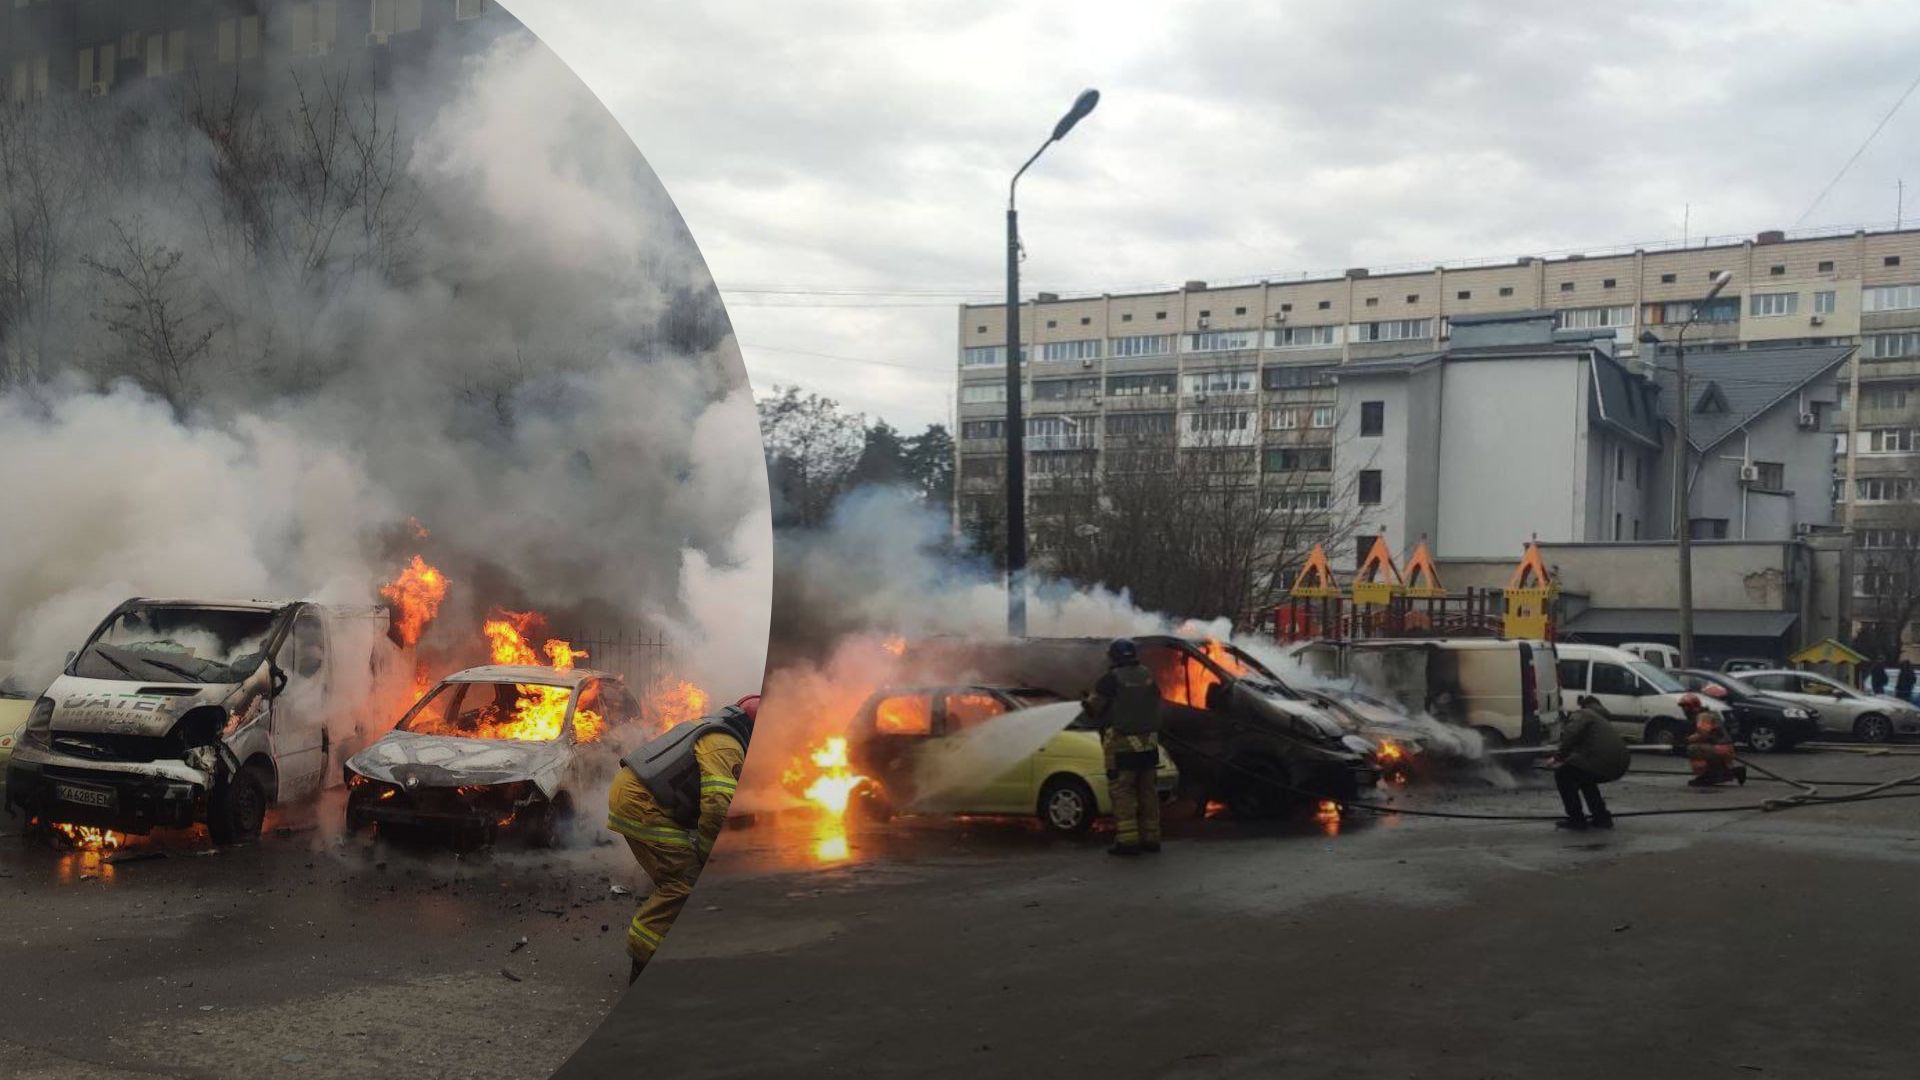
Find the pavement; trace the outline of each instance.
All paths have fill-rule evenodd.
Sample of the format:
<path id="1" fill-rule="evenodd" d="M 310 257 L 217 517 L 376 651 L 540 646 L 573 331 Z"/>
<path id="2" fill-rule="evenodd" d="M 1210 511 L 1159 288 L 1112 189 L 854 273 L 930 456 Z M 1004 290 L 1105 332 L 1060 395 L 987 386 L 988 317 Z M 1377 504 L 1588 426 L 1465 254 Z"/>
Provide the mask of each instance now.
<path id="1" fill-rule="evenodd" d="M 919 819 L 855 829 L 842 848 L 789 821 L 730 830 L 659 958 L 558 1076 L 565 1080 L 646 1073 L 687 1078 L 805 1075 L 1369 1078 L 1883 1077 L 1911 1072 L 1920 951 L 1911 923 L 1920 889 L 1920 801 L 1901 799 L 1766 812 L 1751 806 L 1790 789 L 1767 782 L 1700 792 L 1685 788 L 1678 759 L 1636 756 L 1634 775 L 1607 788 L 1615 810 L 1743 810 L 1622 818 L 1611 832 L 1561 833 L 1546 823 L 1350 815 L 1342 822 L 1258 826 L 1180 816 L 1161 855 L 1125 861 L 1101 853 L 1107 838 L 1056 839 L 1021 821 Z M 1399 806 L 1451 812 L 1554 815 L 1558 802 L 1537 774 L 1508 789 L 1468 777 L 1393 793 Z M 1756 759 L 1794 776 L 1861 782 L 1920 774 L 1920 757 L 1811 752 Z"/>
<path id="2" fill-rule="evenodd" d="M 272 1077 L 541 1078 L 566 1058 L 626 988 L 625 928 L 638 896 L 613 894 L 613 884 L 642 893 L 647 885 L 623 847 L 591 845 L 560 851 L 466 851 L 386 845 L 366 835 L 343 839 L 331 825 L 343 818 L 337 795 L 305 815 L 276 818 L 259 844 L 214 850 L 199 833 L 161 833 L 112 855 L 56 851 L 16 835 L 0 835 L 0 1075 L 26 1080 Z M 20 819 L 0 817 L 0 834 L 18 834 Z"/>

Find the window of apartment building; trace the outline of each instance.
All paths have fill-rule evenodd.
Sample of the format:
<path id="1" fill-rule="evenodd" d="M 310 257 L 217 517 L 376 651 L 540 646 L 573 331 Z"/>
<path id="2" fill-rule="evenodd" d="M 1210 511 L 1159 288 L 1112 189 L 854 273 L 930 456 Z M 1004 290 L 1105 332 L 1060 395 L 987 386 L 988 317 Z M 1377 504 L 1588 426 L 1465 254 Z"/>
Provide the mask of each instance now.
<path id="1" fill-rule="evenodd" d="M 1329 471 L 1332 467 L 1332 447 L 1299 447 L 1295 448 L 1270 448 L 1265 453 L 1265 468 L 1266 472 Z"/>
<path id="2" fill-rule="evenodd" d="M 1498 295 L 1502 297 L 1511 297 L 1514 293 L 1513 287 L 1509 286 L 1501 286 L 1498 291 Z"/>
<path id="3" fill-rule="evenodd" d="M 1740 309 L 1739 299 L 1723 297 L 1704 305 L 1691 301 L 1670 301 L 1662 303 L 1650 303 L 1644 306 L 1643 321 L 1648 325 L 1678 325 L 1684 323 L 1690 318 L 1699 323 L 1725 323 L 1738 321 Z"/>
<path id="4" fill-rule="evenodd" d="M 1632 539 L 1637 541 L 1642 539 L 1642 524 L 1639 518 L 1635 518 L 1632 522 Z"/>
<path id="5" fill-rule="evenodd" d="M 1411 304 L 1417 304 L 1419 301 L 1419 294 L 1406 294 L 1406 303 Z"/>
<path id="6" fill-rule="evenodd" d="M 1575 286 L 1573 282 L 1568 281 L 1560 283 L 1559 290 L 1562 293 L 1570 293 L 1574 291 Z"/>
<path id="7" fill-rule="evenodd" d="M 1275 409 L 1268 412 L 1268 430 L 1285 431 L 1296 430 L 1300 428 L 1303 416 L 1303 409 Z"/>
<path id="8" fill-rule="evenodd" d="M 1830 260 L 1824 260 L 1817 263 L 1817 272 L 1823 274 L 1833 272 L 1835 264 Z"/>
<path id="9" fill-rule="evenodd" d="M 250 60 L 259 57 L 259 15 L 249 15 L 219 20 L 217 28 L 217 58 L 219 63 L 233 63 L 239 60 Z"/>
<path id="10" fill-rule="evenodd" d="M 1834 313 L 1836 307 L 1837 293 L 1831 290 L 1816 291 L 1813 295 L 1813 313 L 1824 315 Z"/>
<path id="11" fill-rule="evenodd" d="M 1111 357 L 1121 358 L 1170 354 L 1173 350 L 1174 337 L 1170 335 L 1130 335 L 1111 339 Z"/>
<path id="12" fill-rule="evenodd" d="M 1035 401 L 1059 401 L 1096 398 L 1100 395 L 1101 381 L 1098 377 L 1088 378 L 1056 379 L 1038 379 L 1033 382 L 1031 395 Z"/>
<path id="13" fill-rule="evenodd" d="M 1310 426 L 1315 429 L 1329 429 L 1334 426 L 1336 417 L 1334 406 L 1320 406 L 1312 409 L 1310 416 Z"/>
<path id="14" fill-rule="evenodd" d="M 1285 513 L 1304 513 L 1327 510 L 1330 505 L 1330 492 L 1323 489 L 1274 490 L 1265 493 L 1264 500 L 1269 509 Z"/>
<path id="15" fill-rule="evenodd" d="M 1057 320 L 1050 320 L 1052 319 L 1046 321 L 1046 328 L 1050 329 L 1057 328 Z"/>
<path id="16" fill-rule="evenodd" d="M 1142 450 L 1109 450 L 1106 456 L 1105 466 L 1108 474 L 1166 473 L 1174 468 L 1175 456 L 1171 450 L 1161 449 Z"/>
<path id="17" fill-rule="evenodd" d="M 1103 342 L 1100 338 L 1068 341 L 1051 342 L 1040 345 L 1040 360 L 1049 362 L 1070 361 L 1097 359 L 1101 356 Z"/>
<path id="18" fill-rule="evenodd" d="M 1862 292 L 1862 310 L 1869 313 L 1886 311 L 1909 310 L 1920 308 L 1920 285 L 1896 285 L 1864 288 Z"/>
<path id="19" fill-rule="evenodd" d="M 1107 393 L 1112 396 L 1126 397 L 1150 395 L 1170 395 L 1176 393 L 1178 385 L 1176 373 L 1167 372 L 1109 376 L 1106 383 Z"/>
<path id="20" fill-rule="evenodd" d="M 1773 317 L 1794 315 L 1797 311 L 1798 294 L 1793 292 L 1781 293 L 1754 293 L 1749 296 L 1749 315 L 1756 317 Z"/>
<path id="21" fill-rule="evenodd" d="M 1646 461 L 1643 455 L 1634 454 L 1634 487 L 1640 488 L 1645 486 L 1645 471 Z"/>
<path id="22" fill-rule="evenodd" d="M 1185 351 L 1192 353 L 1247 350 L 1259 347 L 1261 336 L 1258 331 L 1243 330 L 1239 331 L 1207 331 L 1187 335 Z"/>
<path id="23" fill-rule="evenodd" d="M 1659 278 L 1660 283 L 1665 284 L 1673 284 L 1677 282 L 1677 274 L 1670 272 L 1666 273 L 1662 273 Z"/>
<path id="24" fill-rule="evenodd" d="M 296 55 L 330 52 L 337 40 L 337 0 L 304 0 L 286 5 L 289 46 Z"/>
<path id="25" fill-rule="evenodd" d="M 988 332 L 988 328 L 985 324 L 976 326 L 976 334 L 985 334 Z"/>
<path id="26" fill-rule="evenodd" d="M 1920 546 L 1920 534 L 1910 530 L 1887 528 L 1866 528 L 1856 532 L 1858 548 L 1866 550 L 1897 550 L 1910 549 Z"/>
<path id="27" fill-rule="evenodd" d="M 420 29 L 422 0 L 371 0 L 370 31 L 376 35 L 412 32 Z"/>
<path id="28" fill-rule="evenodd" d="M 1002 345 L 965 347 L 961 359 L 961 367 L 981 367 L 1004 366 L 1006 361 L 1006 346 Z"/>
<path id="29" fill-rule="evenodd" d="M 1315 326 L 1284 327 L 1270 331 L 1268 345 L 1273 348 L 1296 348 L 1333 346 L 1339 344 L 1339 326 Z"/>
<path id="30" fill-rule="evenodd" d="M 999 440 L 1005 437 L 1005 420 L 994 420 L 966 420 L 961 422 L 961 439 L 966 440 Z"/>
<path id="31" fill-rule="evenodd" d="M 1091 318 L 1087 316 L 1080 317 L 1079 324 L 1082 326 L 1091 326 Z"/>
<path id="32" fill-rule="evenodd" d="M 1358 492 L 1357 500 L 1360 505 L 1379 505 L 1382 500 L 1382 472 L 1376 469 L 1360 470 L 1357 479 Z"/>
<path id="33" fill-rule="evenodd" d="M 1096 455 L 1082 452 L 1040 452 L 1029 455 L 1028 468 L 1031 475 L 1051 477 L 1083 475 L 1091 475 Z M 1044 450 L 1051 444 L 1040 440 L 1034 448 Z"/>
<path id="34" fill-rule="evenodd" d="M 11 101 L 16 104 L 23 104 L 44 98 L 48 88 L 49 58 L 45 56 L 30 58 L 20 58 L 13 62 L 11 74 Z"/>
<path id="35" fill-rule="evenodd" d="M 1132 313 L 1122 313 L 1119 320 L 1124 323 L 1132 321 L 1133 317 Z"/>
<path id="36" fill-rule="evenodd" d="M 1245 410 L 1207 410 L 1187 414 L 1187 431 L 1191 433 L 1215 433 L 1242 432 L 1250 430 L 1251 414 Z"/>
<path id="37" fill-rule="evenodd" d="M 1888 267 L 1897 267 L 1901 265 L 1901 257 L 1897 255 L 1883 257 L 1883 266 Z"/>
<path id="38" fill-rule="evenodd" d="M 1331 302 L 1328 300 L 1320 300 L 1317 304 L 1317 310 L 1329 310 L 1331 306 Z"/>
<path id="39" fill-rule="evenodd" d="M 1902 454 L 1913 453 L 1920 444 L 1920 432 L 1907 428 L 1874 428 L 1860 431 L 1860 454 Z"/>
<path id="40" fill-rule="evenodd" d="M 1164 321 L 1167 317 L 1168 312 L 1164 311 L 1155 312 L 1155 319 L 1159 321 Z"/>
<path id="41" fill-rule="evenodd" d="M 1284 302 L 1279 305 L 1279 310 L 1284 313 L 1290 313 L 1293 309 L 1293 304 L 1290 302 Z"/>
<path id="42" fill-rule="evenodd" d="M 1602 284 L 1603 289 L 1614 289 L 1617 285 L 1616 279 L 1610 278 L 1603 279 Z"/>
<path id="43" fill-rule="evenodd" d="M 160 33 L 151 33 L 145 39 L 145 76 L 155 78 L 165 75 L 165 36 Z"/>
<path id="44" fill-rule="evenodd" d="M 1769 267 L 1769 272 L 1770 276 L 1784 276 L 1786 271 L 1785 264 L 1774 264 Z"/>
<path id="45" fill-rule="evenodd" d="M 1622 539 L 1623 529 L 1623 514 L 1616 512 L 1613 519 L 1612 538 L 1615 542 Z"/>
<path id="46" fill-rule="evenodd" d="M 1255 389 L 1256 368 L 1241 368 L 1201 372 L 1190 372 L 1182 375 L 1182 394 L 1189 395 L 1250 391 Z"/>
<path id="47" fill-rule="evenodd" d="M 1384 432 L 1384 417 L 1385 403 L 1381 401 L 1366 401 L 1361 403 L 1360 418 L 1360 435 L 1364 437 L 1373 437 L 1382 436 Z"/>
<path id="48" fill-rule="evenodd" d="M 1689 520 L 1689 535 L 1692 540 L 1723 540 L 1727 538 L 1729 519 L 1721 518 L 1694 518 Z"/>
<path id="49" fill-rule="evenodd" d="M 969 479 L 999 478 L 1005 475 L 1005 457 L 968 456 L 960 459 L 959 470 L 961 477 Z"/>
<path id="50" fill-rule="evenodd" d="M 1472 294 L 1470 290 L 1461 290 L 1456 293 L 1456 299 L 1461 301 L 1470 300 Z"/>
<path id="51" fill-rule="evenodd" d="M 1170 435 L 1174 430 L 1174 414 L 1169 412 L 1157 413 L 1110 413 L 1105 416 L 1105 431 L 1108 436 L 1141 436 Z"/>
<path id="52" fill-rule="evenodd" d="M 1907 407 L 1908 398 L 1907 391 L 1903 388 L 1862 390 L 1861 401 L 1863 410 L 1884 411 L 1900 411 Z"/>
<path id="53" fill-rule="evenodd" d="M 1377 307 L 1379 302 L 1379 297 L 1367 297 L 1364 301 L 1364 306 L 1371 307 Z"/>
<path id="54" fill-rule="evenodd" d="M 1633 321 L 1633 306 L 1627 305 L 1560 310 L 1556 314 L 1556 327 L 1562 329 L 1585 329 L 1616 328 L 1630 326 Z"/>
<path id="55" fill-rule="evenodd" d="M 1754 465 L 1758 475 L 1755 485 L 1759 489 L 1767 491 L 1784 491 L 1786 486 L 1784 462 L 1755 461 Z"/>
<path id="56" fill-rule="evenodd" d="M 1252 482 L 1258 464 L 1252 449 L 1203 449 L 1196 453 L 1191 453 L 1186 457 L 1202 472 L 1224 474 L 1239 477 L 1244 482 Z"/>
<path id="57" fill-rule="evenodd" d="M 1419 318 L 1354 324 L 1352 328 L 1354 332 L 1353 340 L 1360 342 L 1371 342 L 1422 339 L 1430 337 L 1431 319 Z"/>
<path id="58" fill-rule="evenodd" d="M 1210 309 L 1202 309 L 1197 312 L 1199 318 L 1206 319 L 1211 317 L 1211 313 Z"/>
<path id="59" fill-rule="evenodd" d="M 1235 315 L 1245 315 L 1247 312 L 1247 308 L 1243 306 L 1237 306 L 1234 310 Z"/>
<path id="60" fill-rule="evenodd" d="M 1863 340 L 1865 358 L 1871 360 L 1901 358 L 1920 355 L 1920 331 L 1899 333 L 1864 335 Z M 1843 383 L 1842 389 L 1843 393 L 1847 390 Z"/>
<path id="61" fill-rule="evenodd" d="M 479 17 L 486 9 L 487 0 L 456 0 L 455 9 L 455 18 L 462 21 Z"/>
<path id="62" fill-rule="evenodd" d="M 1000 383 L 966 384 L 960 387 L 959 400 L 962 404 L 1002 403 L 1007 400 L 1005 384 Z M 1022 399 L 1030 396 L 1027 388 L 1022 386 Z"/>
<path id="63" fill-rule="evenodd" d="M 1877 503 L 1905 501 L 1913 496 L 1913 479 L 1905 477 L 1873 477 L 1856 479 L 1856 502 L 1867 503 Z"/>

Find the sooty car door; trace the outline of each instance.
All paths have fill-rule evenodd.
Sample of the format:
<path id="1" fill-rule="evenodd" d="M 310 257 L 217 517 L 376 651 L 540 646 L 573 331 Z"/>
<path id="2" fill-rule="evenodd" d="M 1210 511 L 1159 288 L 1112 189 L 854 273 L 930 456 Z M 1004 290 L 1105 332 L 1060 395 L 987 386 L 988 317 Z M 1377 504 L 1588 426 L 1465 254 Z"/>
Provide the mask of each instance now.
<path id="1" fill-rule="evenodd" d="M 951 689 L 942 694 L 940 743 L 952 757 L 952 766 L 972 771 L 968 789 L 976 793 L 973 808 L 1000 813 L 1031 813 L 1034 808 L 1034 752 L 1029 752 L 1005 725 L 984 731 L 982 727 L 1008 711 L 999 698 L 983 688 L 969 687 Z M 1009 753 L 1018 755 L 1009 761 Z"/>
<path id="2" fill-rule="evenodd" d="M 278 773 L 278 801 L 284 803 L 300 800 L 320 790 L 330 763 L 331 738 L 327 731 L 328 705 L 328 642 L 325 622 L 312 607 L 303 607 L 295 616 L 290 632 L 284 638 L 275 660 L 287 681 L 271 703 L 272 734 Z"/>

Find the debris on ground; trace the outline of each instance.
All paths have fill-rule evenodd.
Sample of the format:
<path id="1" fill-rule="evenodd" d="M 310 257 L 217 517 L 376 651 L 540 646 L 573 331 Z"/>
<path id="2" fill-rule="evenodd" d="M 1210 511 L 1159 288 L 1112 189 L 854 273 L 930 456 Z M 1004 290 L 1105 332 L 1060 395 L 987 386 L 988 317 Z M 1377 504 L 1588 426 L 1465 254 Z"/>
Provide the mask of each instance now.
<path id="1" fill-rule="evenodd" d="M 518 940 L 509 950 L 510 954 L 518 951 L 528 945 L 529 939 L 525 936 L 521 936 Z"/>
<path id="2" fill-rule="evenodd" d="M 522 977 L 514 972 L 510 969 L 504 967 L 500 969 L 500 974 L 511 981 L 516 982 L 520 982 L 524 981 Z"/>

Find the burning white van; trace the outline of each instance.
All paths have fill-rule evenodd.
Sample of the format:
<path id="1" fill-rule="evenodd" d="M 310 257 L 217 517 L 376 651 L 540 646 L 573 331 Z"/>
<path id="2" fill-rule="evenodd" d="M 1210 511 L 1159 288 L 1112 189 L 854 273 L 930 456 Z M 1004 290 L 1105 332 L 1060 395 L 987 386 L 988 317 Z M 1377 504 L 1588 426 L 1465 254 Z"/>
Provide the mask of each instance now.
<path id="1" fill-rule="evenodd" d="M 313 796 L 338 774 L 338 764 L 376 733 L 365 726 L 408 695 L 408 677 L 384 608 L 332 606 L 310 601 L 239 601 L 132 599 L 110 613 L 33 707 L 7 771 L 5 805 L 43 823 L 83 825 L 134 833 L 205 823 L 216 844 L 256 838 L 269 808 Z"/>

